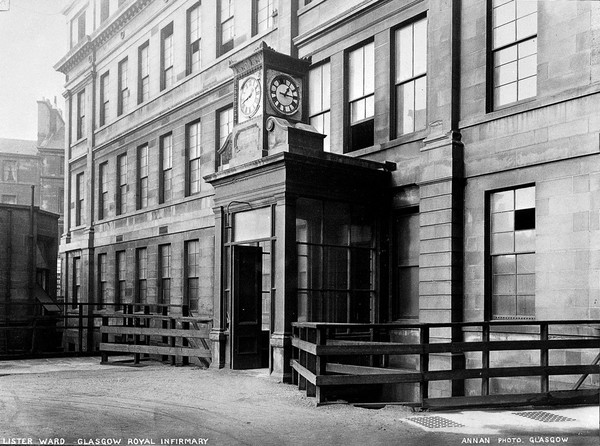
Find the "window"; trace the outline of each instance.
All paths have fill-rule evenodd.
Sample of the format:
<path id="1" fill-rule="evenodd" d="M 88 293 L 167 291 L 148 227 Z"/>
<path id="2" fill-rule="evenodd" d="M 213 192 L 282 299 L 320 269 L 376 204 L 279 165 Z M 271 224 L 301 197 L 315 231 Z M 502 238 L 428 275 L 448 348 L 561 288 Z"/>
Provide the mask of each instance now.
<path id="1" fill-rule="evenodd" d="M 72 299 L 71 306 L 73 309 L 77 308 L 80 300 L 81 284 L 81 262 L 79 257 L 75 257 L 73 260 L 73 273 Z"/>
<path id="2" fill-rule="evenodd" d="M 411 209 L 406 212 L 394 216 L 393 226 L 394 230 L 393 235 L 394 248 L 392 262 L 394 268 L 393 275 L 393 301 L 391 302 L 392 320 L 405 319 L 418 319 L 419 315 L 419 265 L 420 243 L 420 227 L 418 209 Z"/>
<path id="3" fill-rule="evenodd" d="M 309 73 L 309 115 L 310 124 L 316 128 L 321 133 L 327 135 L 323 143 L 325 151 L 330 152 L 330 138 L 329 140 L 330 126 L 330 63 L 328 62 L 311 69 Z"/>
<path id="4" fill-rule="evenodd" d="M 150 79 L 149 75 L 150 71 L 149 66 L 149 42 L 147 42 L 138 48 L 138 103 L 141 103 L 145 101 L 149 98 L 149 85 Z"/>
<path id="5" fill-rule="evenodd" d="M 374 142 L 374 51 L 374 43 L 371 42 L 350 52 L 348 56 L 349 90 L 348 94 L 349 104 L 350 130 L 348 151 L 353 151 L 372 146 Z"/>
<path id="6" fill-rule="evenodd" d="M 5 160 L 3 163 L 3 176 L 2 178 L 4 182 L 17 182 L 17 161 L 11 160 Z"/>
<path id="7" fill-rule="evenodd" d="M 172 199 L 172 133 L 164 135 L 160 138 L 160 172 L 161 170 L 159 201 L 163 203 Z"/>
<path id="8" fill-rule="evenodd" d="M 220 41 L 220 49 L 219 54 L 223 54 L 232 49 L 234 41 L 234 0 L 220 0 L 219 16 L 220 18 L 219 27 L 220 31 L 219 35 Z"/>
<path id="9" fill-rule="evenodd" d="M 374 273 L 375 257 L 373 223 L 366 208 L 342 203 L 301 198 L 296 201 L 296 236 L 298 275 L 298 321 L 350 322 L 367 323 L 372 320 L 371 308 L 375 298 Z"/>
<path id="10" fill-rule="evenodd" d="M 159 268 L 160 276 L 160 284 L 159 303 L 165 305 L 170 305 L 171 283 L 171 245 L 167 244 L 159 246 L 159 256 L 160 264 Z"/>
<path id="11" fill-rule="evenodd" d="M 101 0 L 100 7 L 100 23 L 102 23 L 107 20 L 110 14 L 110 0 Z"/>
<path id="12" fill-rule="evenodd" d="M 107 254 L 98 254 L 98 295 L 97 308 L 102 309 L 106 308 L 106 303 L 108 302 L 107 293 Z"/>
<path id="13" fill-rule="evenodd" d="M 85 191 L 84 188 L 84 173 L 80 173 L 76 175 L 76 192 L 75 215 L 75 222 L 76 226 L 84 224 L 83 212 Z"/>
<path id="14" fill-rule="evenodd" d="M 100 81 L 100 110 L 99 125 L 101 126 L 105 125 L 109 112 L 109 99 L 110 95 L 109 88 L 109 72 L 106 72 L 101 76 Z"/>
<path id="15" fill-rule="evenodd" d="M 84 10 L 71 21 L 70 31 L 71 35 L 71 48 L 75 46 L 82 41 L 86 34 L 86 11 Z"/>
<path id="16" fill-rule="evenodd" d="M 137 196 L 137 209 L 147 208 L 148 204 L 148 173 L 149 169 L 148 162 L 148 146 L 146 143 L 145 145 L 138 147 L 138 167 L 137 171 L 138 173 Z"/>
<path id="17" fill-rule="evenodd" d="M 201 174 L 200 170 L 201 150 L 200 146 L 201 134 L 200 121 L 196 121 L 188 125 L 186 129 L 186 148 L 188 164 L 188 186 L 187 195 L 191 195 L 200 192 L 201 186 Z"/>
<path id="18" fill-rule="evenodd" d="M 200 7 L 200 3 L 198 3 L 187 12 L 187 42 L 188 46 L 187 53 L 187 73 L 189 74 L 199 71 L 201 64 L 201 28 Z"/>
<path id="19" fill-rule="evenodd" d="M 100 164 L 99 169 L 99 208 L 98 206 L 99 218 L 100 220 L 106 218 L 108 215 L 108 162 Z"/>
<path id="20" fill-rule="evenodd" d="M 119 116 L 127 111 L 129 103 L 129 99 L 128 76 L 128 59 L 126 58 L 119 62 L 118 69 L 118 88 L 119 92 L 118 101 L 118 114 Z"/>
<path id="21" fill-rule="evenodd" d="M 277 13 L 276 8 L 276 0 L 254 0 L 255 30 L 253 34 L 258 34 L 263 32 L 271 28 L 273 28 L 274 24 L 275 17 Z"/>
<path id="22" fill-rule="evenodd" d="M 1 202 L 5 204 L 17 204 L 17 197 L 18 196 L 14 195 L 3 194 L 1 197 Z"/>
<path id="23" fill-rule="evenodd" d="M 491 297 L 491 317 L 494 319 L 528 317 L 534 317 L 535 283 L 535 239 L 536 235 L 535 210 L 535 185 L 521 188 L 492 193 L 490 197 L 490 233 Z"/>
<path id="24" fill-rule="evenodd" d="M 117 304 L 126 302 L 126 251 L 116 251 L 116 279 L 117 283 L 116 290 L 116 297 L 115 302 Z"/>
<path id="25" fill-rule="evenodd" d="M 395 77 L 396 115 L 396 136 L 414 132 L 425 129 L 426 125 L 427 59 L 427 19 L 423 18 L 407 26 L 402 27 L 395 32 L 395 50 L 396 54 Z"/>
<path id="26" fill-rule="evenodd" d="M 76 131 L 76 139 L 80 139 L 84 137 L 85 133 L 85 90 L 81 90 L 77 95 L 77 108 Z"/>
<path id="27" fill-rule="evenodd" d="M 127 191 L 128 187 L 127 178 L 127 154 L 125 153 L 117 157 L 117 182 L 119 186 L 117 196 L 117 216 L 127 212 Z"/>
<path id="28" fill-rule="evenodd" d="M 493 107 L 499 107 L 522 100 L 533 97 L 537 94 L 537 0 L 492 0 L 492 34 L 493 84 Z"/>
<path id="29" fill-rule="evenodd" d="M 42 289 L 48 293 L 49 291 L 49 284 L 50 272 L 48 269 L 42 268 L 36 268 L 36 282 Z"/>
<path id="30" fill-rule="evenodd" d="M 233 107 L 228 107 L 219 111 L 217 117 L 217 131 L 216 140 L 218 144 L 217 151 L 218 155 L 216 158 L 217 163 L 216 170 L 222 170 L 228 168 L 231 155 L 231 153 L 225 153 L 223 149 L 229 135 L 232 131 L 233 127 Z"/>
<path id="31" fill-rule="evenodd" d="M 61 156 L 59 159 L 59 174 L 60 176 L 64 175 L 64 164 L 65 160 L 64 156 Z"/>
<path id="32" fill-rule="evenodd" d="M 187 241 L 185 245 L 186 273 L 186 279 L 187 283 L 186 290 L 187 294 L 186 297 L 186 301 L 189 306 L 190 311 L 198 311 L 199 295 L 199 283 L 200 261 L 200 255 L 199 240 L 193 240 L 191 241 Z"/>
<path id="33" fill-rule="evenodd" d="M 171 23 L 161 31 L 161 90 L 171 87 L 174 81 L 173 56 L 173 24 Z"/>
<path id="34" fill-rule="evenodd" d="M 147 277 L 148 267 L 147 263 L 148 261 L 146 248 L 138 248 L 136 251 L 136 264 L 137 268 L 136 272 L 137 278 L 137 288 L 136 303 L 143 304 L 147 304 Z"/>

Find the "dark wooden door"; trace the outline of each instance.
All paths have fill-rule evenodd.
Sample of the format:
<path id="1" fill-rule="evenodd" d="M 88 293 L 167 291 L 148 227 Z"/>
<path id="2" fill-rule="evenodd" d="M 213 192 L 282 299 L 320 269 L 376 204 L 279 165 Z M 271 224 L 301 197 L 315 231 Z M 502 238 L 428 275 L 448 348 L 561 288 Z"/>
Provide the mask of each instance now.
<path id="1" fill-rule="evenodd" d="M 233 271 L 232 356 L 231 364 L 233 369 L 252 369 L 261 367 L 261 319 L 262 313 L 261 309 L 262 271 L 262 248 L 253 246 L 233 246 Z"/>

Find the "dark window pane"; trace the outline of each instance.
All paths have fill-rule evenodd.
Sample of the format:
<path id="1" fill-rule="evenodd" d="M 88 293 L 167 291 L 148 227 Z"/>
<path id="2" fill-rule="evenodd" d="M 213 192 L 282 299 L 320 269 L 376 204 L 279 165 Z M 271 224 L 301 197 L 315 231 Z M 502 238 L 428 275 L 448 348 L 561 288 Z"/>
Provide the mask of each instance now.
<path id="1" fill-rule="evenodd" d="M 371 118 L 370 120 L 357 124 L 351 126 L 351 144 L 350 151 L 358 150 L 364 148 L 373 146 L 374 142 L 374 122 Z"/>
<path id="2" fill-rule="evenodd" d="M 514 227 L 515 231 L 533 229 L 535 229 L 535 208 L 531 209 L 524 209 L 516 210 L 514 216 Z"/>

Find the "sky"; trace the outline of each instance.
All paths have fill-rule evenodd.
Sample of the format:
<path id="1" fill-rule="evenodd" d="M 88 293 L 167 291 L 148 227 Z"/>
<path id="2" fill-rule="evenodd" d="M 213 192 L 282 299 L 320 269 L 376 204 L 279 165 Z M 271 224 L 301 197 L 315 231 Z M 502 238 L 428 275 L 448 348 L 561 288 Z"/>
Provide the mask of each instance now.
<path id="1" fill-rule="evenodd" d="M 62 73 L 56 72 L 52 67 L 66 54 L 68 46 L 66 18 L 60 13 L 69 0 L 10 0 L 10 11 L 0 11 L 0 138 L 7 138 L 37 140 L 37 100 L 48 97 L 53 103 L 56 96 L 58 108 L 64 111 L 64 100 L 63 96 L 65 77 Z"/>

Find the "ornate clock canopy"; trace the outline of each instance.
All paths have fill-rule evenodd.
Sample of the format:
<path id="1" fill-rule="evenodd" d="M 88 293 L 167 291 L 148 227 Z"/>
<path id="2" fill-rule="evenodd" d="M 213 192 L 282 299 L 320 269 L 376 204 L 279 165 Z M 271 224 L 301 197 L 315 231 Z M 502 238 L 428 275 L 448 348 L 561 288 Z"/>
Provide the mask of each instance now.
<path id="1" fill-rule="evenodd" d="M 306 122 L 308 117 L 306 85 L 309 61 L 296 58 L 277 52 L 262 42 L 256 51 L 245 58 L 229 65 L 234 72 L 234 128 L 229 143 L 232 147 L 220 148 L 218 155 L 221 160 L 221 165 L 231 166 L 256 159 L 267 155 L 267 119 L 272 118 L 284 119 L 292 125 Z"/>

